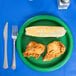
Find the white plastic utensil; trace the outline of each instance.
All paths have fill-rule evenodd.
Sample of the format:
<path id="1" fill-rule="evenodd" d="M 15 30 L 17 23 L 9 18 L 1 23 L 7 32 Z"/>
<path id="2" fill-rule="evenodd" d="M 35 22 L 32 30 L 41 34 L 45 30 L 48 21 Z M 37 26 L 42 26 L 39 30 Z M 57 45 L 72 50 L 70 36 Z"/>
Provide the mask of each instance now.
<path id="1" fill-rule="evenodd" d="M 16 69 L 16 65 L 15 52 L 15 44 L 17 37 L 18 31 L 18 27 L 16 26 L 12 26 L 12 33 L 13 45 L 13 55 L 12 66 L 11 66 L 14 71 Z"/>
<path id="2" fill-rule="evenodd" d="M 4 64 L 3 65 L 4 69 L 7 69 L 8 67 L 7 54 L 7 44 L 8 32 L 8 22 L 6 22 L 4 29 L 3 35 L 4 37 Z"/>

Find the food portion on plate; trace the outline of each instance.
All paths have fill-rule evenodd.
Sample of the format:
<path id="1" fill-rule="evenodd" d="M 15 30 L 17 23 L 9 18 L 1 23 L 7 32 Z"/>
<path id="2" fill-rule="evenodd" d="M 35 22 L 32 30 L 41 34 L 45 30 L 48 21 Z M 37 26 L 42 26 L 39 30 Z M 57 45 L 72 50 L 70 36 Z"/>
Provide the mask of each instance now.
<path id="1" fill-rule="evenodd" d="M 58 57 L 65 52 L 65 46 L 59 41 L 53 41 L 53 42 L 48 44 L 47 47 L 47 52 L 43 58 L 43 61 L 49 61 L 57 57 Z"/>
<path id="2" fill-rule="evenodd" d="M 34 42 L 35 41 L 31 41 L 27 46 L 27 47 L 24 53 L 23 54 L 24 57 L 30 57 L 31 56 L 36 58 L 34 59 L 38 59 L 41 54 L 45 51 L 45 46 L 43 44 Z"/>
<path id="3" fill-rule="evenodd" d="M 65 46 L 59 41 L 53 41 L 53 42 L 48 44 L 47 47 L 47 52 L 43 58 L 43 61 L 49 61 L 57 57 L 58 57 L 65 52 Z M 30 57 L 31 56 L 36 58 L 34 59 L 38 59 L 41 54 L 45 51 L 45 46 L 43 44 L 34 42 L 35 41 L 31 41 L 27 46 L 27 47 L 24 53 L 23 54 L 24 57 Z"/>
<path id="4" fill-rule="evenodd" d="M 43 37 L 61 37 L 65 35 L 66 31 L 64 28 L 65 27 L 51 26 L 31 26 L 33 27 L 29 27 L 25 28 L 25 32 L 27 32 L 25 34 L 30 36 Z M 47 47 L 47 52 L 43 58 L 42 60 L 45 61 L 49 61 L 57 57 L 58 57 L 65 52 L 65 46 L 59 41 L 53 41 L 53 42 L 48 44 Z M 36 58 L 34 59 L 38 59 L 41 54 L 44 53 L 45 49 L 45 46 L 43 44 L 32 41 L 27 45 L 27 47 L 24 53 L 23 54 L 24 57 L 30 57 L 31 56 Z"/>
<path id="5" fill-rule="evenodd" d="M 43 37 L 61 37 L 65 35 L 66 31 L 64 28 L 65 27 L 51 26 L 31 26 L 33 27 L 29 27 L 25 28 L 25 32 L 27 32 L 25 34 L 30 36 Z M 45 61 L 49 61 L 57 57 L 58 57 L 65 52 L 65 46 L 59 41 L 53 41 L 53 42 L 48 44 L 47 47 L 47 52 L 43 58 L 42 60 Z M 24 57 L 30 57 L 31 56 L 36 58 L 34 59 L 38 59 L 41 54 L 45 51 L 45 46 L 43 44 L 32 41 L 27 45 L 27 47 L 24 53 L 23 54 Z"/>
<path id="6" fill-rule="evenodd" d="M 64 28 L 65 27 L 53 26 L 31 26 L 33 27 L 29 27 L 25 28 L 25 34 L 29 36 L 42 37 L 61 37 L 65 35 L 66 31 Z"/>

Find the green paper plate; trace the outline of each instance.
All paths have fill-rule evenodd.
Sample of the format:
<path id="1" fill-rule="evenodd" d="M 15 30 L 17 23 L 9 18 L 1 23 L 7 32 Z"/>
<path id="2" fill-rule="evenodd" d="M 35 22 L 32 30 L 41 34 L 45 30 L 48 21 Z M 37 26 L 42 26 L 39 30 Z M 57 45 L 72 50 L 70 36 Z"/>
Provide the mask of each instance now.
<path id="1" fill-rule="evenodd" d="M 45 15 L 38 15 L 40 16 L 36 16 L 30 19 L 24 23 L 20 30 L 18 34 L 17 41 L 17 50 L 20 57 L 24 63 L 33 69 L 37 70 L 38 71 L 44 72 L 51 71 L 55 70 L 59 68 L 65 64 L 67 62 L 71 55 L 73 47 L 73 40 L 71 32 L 65 23 L 61 20 L 60 19 L 53 16 Z M 61 56 L 54 59 L 50 61 L 42 61 L 42 59 L 45 54 L 47 50 L 45 50 L 45 52 L 36 60 L 35 58 L 31 57 L 30 58 L 24 57 L 22 53 L 25 51 L 27 45 L 30 41 L 34 41 L 44 44 L 46 47 L 48 43 L 55 41 L 60 41 L 65 45 L 66 49 L 65 53 L 61 55 Z M 44 37 L 46 38 L 40 37 L 36 37 L 26 36 L 25 34 L 25 30 L 23 30 L 27 27 L 28 27 L 30 26 L 61 26 L 65 28 L 67 32 L 65 35 L 65 36 L 59 38 L 51 37 Z"/>

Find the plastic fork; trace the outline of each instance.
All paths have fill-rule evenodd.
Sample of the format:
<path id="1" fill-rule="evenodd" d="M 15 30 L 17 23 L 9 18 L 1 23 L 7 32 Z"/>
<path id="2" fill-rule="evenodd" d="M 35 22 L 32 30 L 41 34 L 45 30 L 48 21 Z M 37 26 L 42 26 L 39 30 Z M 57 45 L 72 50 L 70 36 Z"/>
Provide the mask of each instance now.
<path id="1" fill-rule="evenodd" d="M 17 37 L 18 31 L 18 27 L 16 26 L 12 26 L 12 33 L 13 45 L 13 57 L 12 62 L 12 66 L 11 66 L 14 71 L 16 69 L 16 65 L 15 52 L 15 44 Z"/>

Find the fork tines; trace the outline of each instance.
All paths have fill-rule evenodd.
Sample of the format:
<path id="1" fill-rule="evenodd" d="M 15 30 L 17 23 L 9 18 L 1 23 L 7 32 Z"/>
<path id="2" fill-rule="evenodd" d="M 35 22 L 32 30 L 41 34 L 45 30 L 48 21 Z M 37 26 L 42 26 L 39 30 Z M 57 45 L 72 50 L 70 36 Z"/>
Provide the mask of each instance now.
<path id="1" fill-rule="evenodd" d="M 12 26 L 12 34 L 13 36 L 17 36 L 18 32 L 18 27 L 16 26 Z"/>

